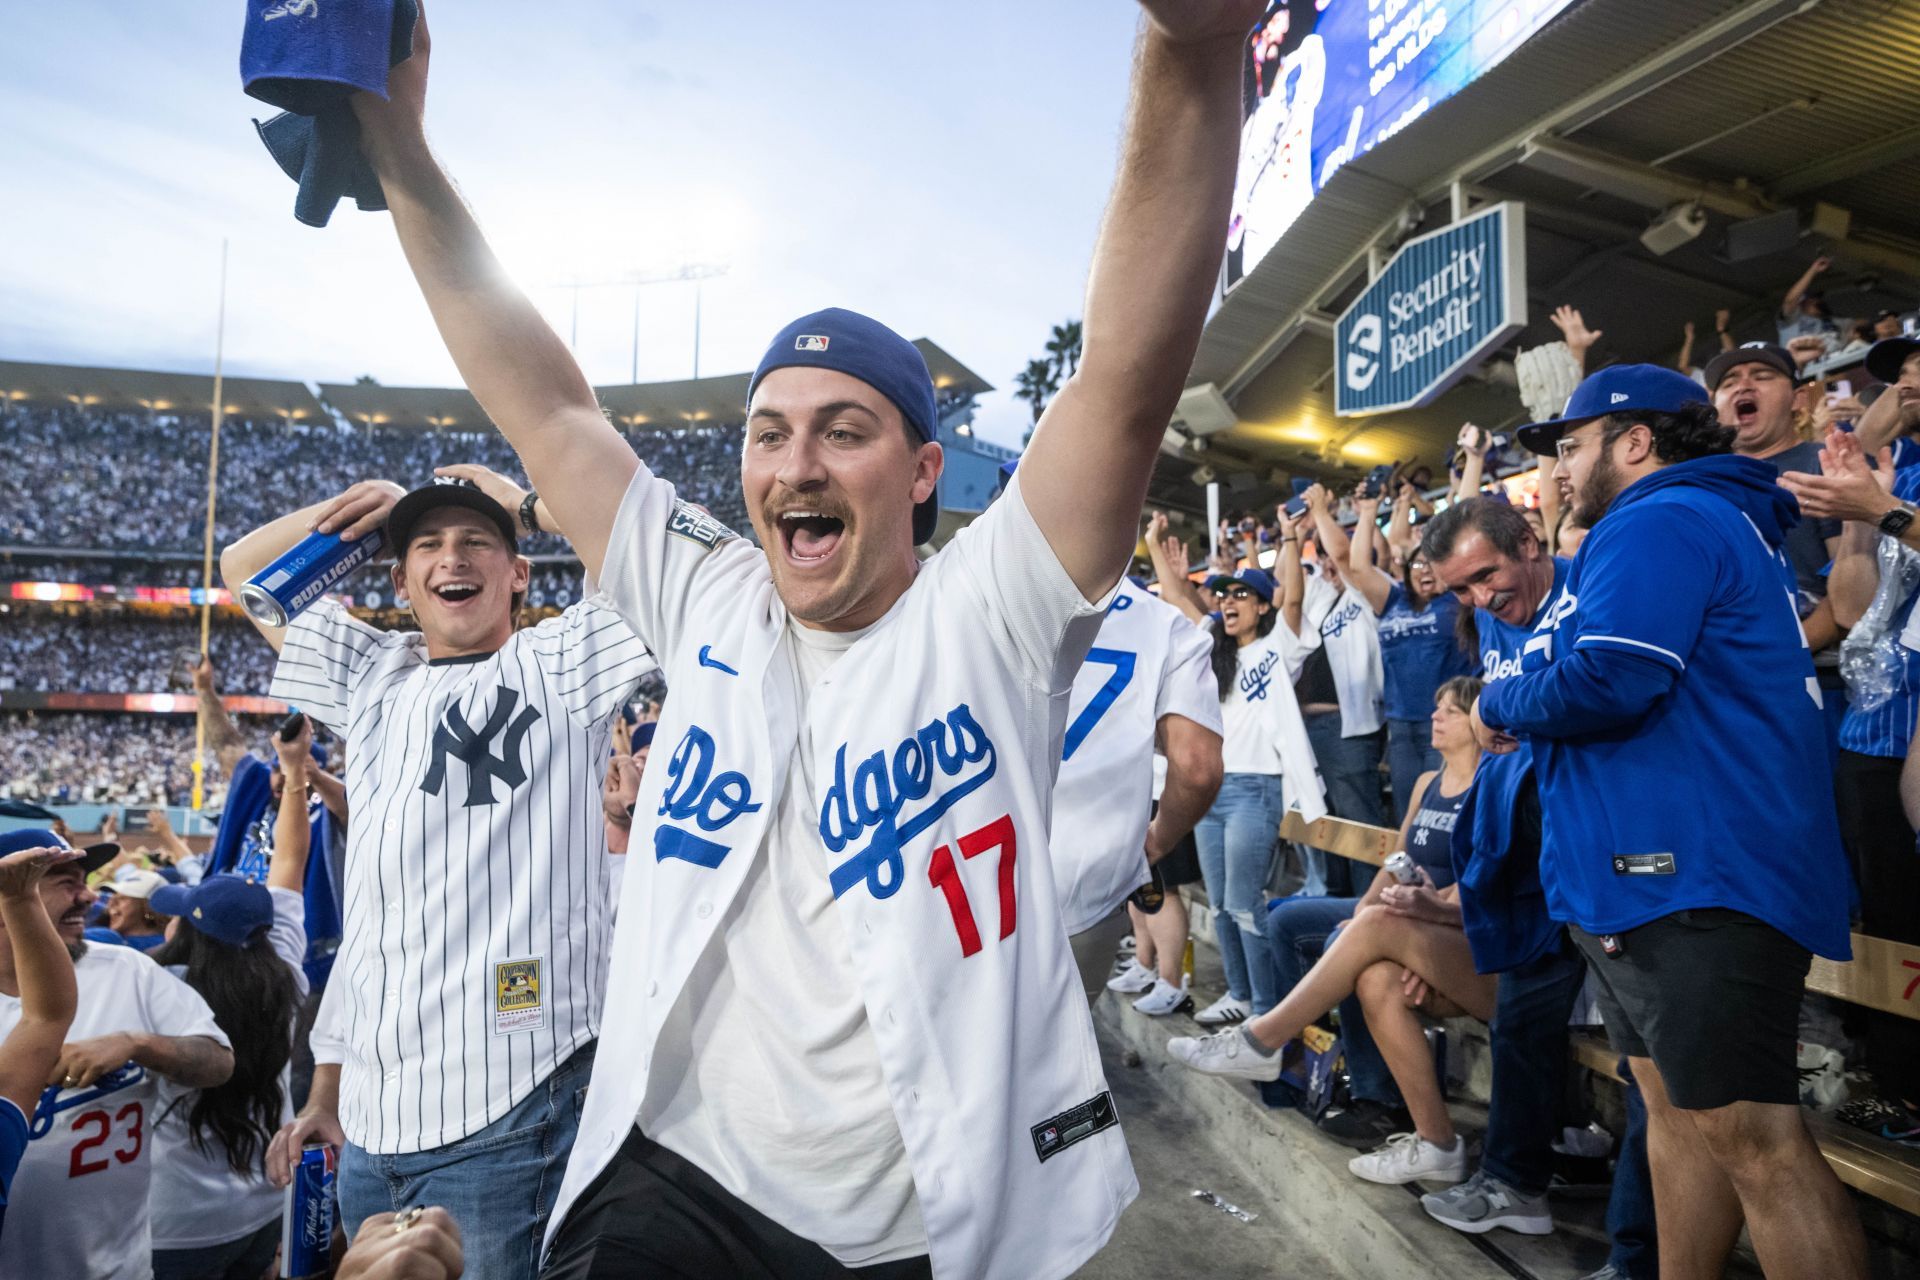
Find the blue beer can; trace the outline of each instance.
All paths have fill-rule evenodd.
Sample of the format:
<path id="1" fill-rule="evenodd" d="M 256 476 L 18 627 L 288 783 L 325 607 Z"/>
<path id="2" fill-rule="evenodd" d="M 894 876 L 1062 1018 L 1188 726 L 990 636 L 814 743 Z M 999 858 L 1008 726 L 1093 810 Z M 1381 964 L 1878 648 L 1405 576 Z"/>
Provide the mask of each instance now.
<path id="1" fill-rule="evenodd" d="M 337 1159 L 332 1148 L 322 1143 L 305 1146 L 284 1199 L 280 1277 L 287 1280 L 327 1276 L 331 1269 L 331 1251 L 334 1223 L 334 1189 Z"/>
<path id="2" fill-rule="evenodd" d="M 356 569 L 374 560 L 385 546 L 384 531 L 374 530 L 353 541 L 343 541 L 338 533 L 312 533 L 242 585 L 239 591 L 241 604 L 256 619 L 267 626 L 283 627 Z"/>

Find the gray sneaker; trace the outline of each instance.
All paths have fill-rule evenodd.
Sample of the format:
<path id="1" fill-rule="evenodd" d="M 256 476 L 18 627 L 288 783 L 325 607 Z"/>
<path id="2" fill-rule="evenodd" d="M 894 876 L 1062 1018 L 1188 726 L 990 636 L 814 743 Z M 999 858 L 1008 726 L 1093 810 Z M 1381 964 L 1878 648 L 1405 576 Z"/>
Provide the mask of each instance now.
<path id="1" fill-rule="evenodd" d="M 1608 1264 L 1600 1269 L 1578 1279 L 1580 1280 L 1629 1280 L 1626 1276 L 1612 1265 Z"/>
<path id="2" fill-rule="evenodd" d="M 1497 1228 L 1505 1228 L 1522 1234 L 1543 1235 L 1553 1232 L 1553 1222 L 1545 1194 L 1527 1196 L 1480 1169 L 1467 1181 L 1443 1191 L 1422 1196 L 1421 1203 L 1431 1217 L 1456 1230 L 1471 1234 L 1482 1234 Z"/>

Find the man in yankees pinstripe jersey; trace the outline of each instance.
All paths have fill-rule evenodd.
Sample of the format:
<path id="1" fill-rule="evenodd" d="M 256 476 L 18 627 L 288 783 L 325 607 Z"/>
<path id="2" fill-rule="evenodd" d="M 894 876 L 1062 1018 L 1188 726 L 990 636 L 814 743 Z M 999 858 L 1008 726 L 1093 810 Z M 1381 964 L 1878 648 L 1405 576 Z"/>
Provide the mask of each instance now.
<path id="1" fill-rule="evenodd" d="M 394 592 L 410 600 L 419 632 L 379 632 L 328 599 L 264 635 L 281 655 L 271 691 L 342 733 L 348 744 L 349 841 L 344 938 L 334 972 L 343 1062 L 318 1068 L 310 1105 L 275 1145 L 297 1153 L 303 1141 L 329 1140 L 340 1146 L 339 1202 L 348 1233 L 373 1214 L 433 1203 L 452 1214 L 479 1275 L 527 1276 L 573 1139 L 598 1033 L 611 927 L 600 790 L 615 711 L 656 663 L 625 624 L 594 597 L 526 631 L 513 624 L 531 572 L 505 499 L 533 532 L 544 510 L 502 477 L 472 466 L 406 496 L 392 483 L 371 480 L 249 533 L 221 556 L 226 582 L 241 583 L 315 528 L 357 538 L 385 526 Z"/>

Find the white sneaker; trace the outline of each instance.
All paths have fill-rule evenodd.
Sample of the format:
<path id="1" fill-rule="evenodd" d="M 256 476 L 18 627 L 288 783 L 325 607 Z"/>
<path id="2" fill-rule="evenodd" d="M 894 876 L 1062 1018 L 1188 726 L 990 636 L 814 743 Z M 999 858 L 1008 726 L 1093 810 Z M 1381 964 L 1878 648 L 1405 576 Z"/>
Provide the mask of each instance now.
<path id="1" fill-rule="evenodd" d="M 1200 1025 L 1218 1027 L 1241 1023 L 1251 1016 L 1251 1007 L 1247 1001 L 1236 999 L 1227 993 L 1197 1014 L 1195 1019 Z"/>
<path id="2" fill-rule="evenodd" d="M 1132 934 L 1128 934 L 1121 939 L 1116 950 L 1119 957 L 1130 958 L 1135 955 L 1137 948 L 1137 938 Z"/>
<path id="3" fill-rule="evenodd" d="M 1451 1149 L 1443 1148 L 1422 1139 L 1415 1133 L 1395 1134 L 1380 1149 L 1351 1159 L 1348 1167 L 1354 1175 L 1370 1182 L 1389 1185 L 1399 1185 L 1418 1181 L 1459 1182 L 1467 1176 L 1465 1143 L 1457 1134 Z"/>
<path id="4" fill-rule="evenodd" d="M 1150 990 L 1158 978 L 1155 972 L 1130 959 L 1106 984 L 1107 989 L 1123 994 L 1138 994 Z"/>
<path id="5" fill-rule="evenodd" d="M 1151 990 L 1133 1002 L 1133 1008 L 1150 1016 L 1166 1016 L 1184 1010 L 1191 1012 L 1194 1003 L 1184 986 L 1176 986 L 1156 977 Z"/>
<path id="6" fill-rule="evenodd" d="M 1261 1056 L 1247 1043 L 1240 1027 L 1231 1027 L 1204 1037 L 1176 1037 L 1169 1041 L 1168 1051 L 1171 1056 L 1191 1068 L 1206 1074 L 1258 1081 L 1273 1081 L 1279 1078 L 1282 1066 L 1280 1053 L 1276 1052 L 1270 1056 Z"/>

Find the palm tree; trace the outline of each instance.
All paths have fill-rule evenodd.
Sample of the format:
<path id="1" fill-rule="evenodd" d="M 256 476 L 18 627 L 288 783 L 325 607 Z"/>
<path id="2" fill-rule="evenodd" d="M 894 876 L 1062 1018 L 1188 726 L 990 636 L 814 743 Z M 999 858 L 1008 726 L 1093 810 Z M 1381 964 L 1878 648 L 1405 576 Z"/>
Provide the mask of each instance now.
<path id="1" fill-rule="evenodd" d="M 1028 403 L 1031 409 L 1032 420 L 1036 424 L 1052 396 L 1058 391 L 1060 383 L 1058 371 L 1050 360 L 1034 359 L 1029 361 L 1025 369 L 1015 377 L 1016 398 Z"/>
<path id="2" fill-rule="evenodd" d="M 1053 327 L 1052 334 L 1045 348 L 1056 370 L 1063 378 L 1071 378 L 1076 371 L 1082 345 L 1082 324 L 1080 320 L 1069 320 Z"/>

